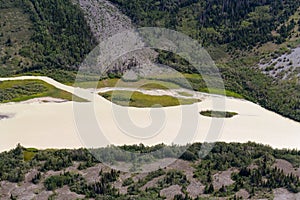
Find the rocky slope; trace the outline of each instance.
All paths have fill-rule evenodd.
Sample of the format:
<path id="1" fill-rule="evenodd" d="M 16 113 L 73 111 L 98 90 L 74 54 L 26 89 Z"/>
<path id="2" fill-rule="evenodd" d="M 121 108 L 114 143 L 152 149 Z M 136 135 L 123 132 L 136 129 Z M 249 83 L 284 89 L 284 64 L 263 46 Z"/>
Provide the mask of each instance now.
<path id="1" fill-rule="evenodd" d="M 260 69 L 262 69 L 264 73 L 275 78 L 282 79 L 284 80 L 296 78 L 300 81 L 300 47 L 296 47 L 298 48 L 292 49 L 288 52 L 278 57 L 273 58 L 267 63 L 261 63 L 258 65 Z"/>
<path id="2" fill-rule="evenodd" d="M 112 4 L 106 0 L 78 0 L 77 2 L 84 11 L 87 20 L 92 32 L 97 39 L 100 44 L 105 42 L 111 37 L 117 34 L 121 34 L 127 31 L 134 31 L 135 28 L 131 21 L 127 16 L 123 14 Z M 120 58 L 112 62 L 110 66 L 105 73 L 109 74 L 113 74 L 115 76 L 121 76 L 131 69 L 137 74 L 133 76 L 143 76 L 142 68 L 146 68 L 148 69 L 153 65 L 152 61 L 156 58 L 157 54 L 156 52 L 150 49 L 144 49 L 132 52 L 127 52 L 119 57 Z M 123 38 L 117 38 L 121 41 Z M 138 42 L 143 43 L 141 40 Z M 113 46 L 109 48 L 113 48 Z"/>

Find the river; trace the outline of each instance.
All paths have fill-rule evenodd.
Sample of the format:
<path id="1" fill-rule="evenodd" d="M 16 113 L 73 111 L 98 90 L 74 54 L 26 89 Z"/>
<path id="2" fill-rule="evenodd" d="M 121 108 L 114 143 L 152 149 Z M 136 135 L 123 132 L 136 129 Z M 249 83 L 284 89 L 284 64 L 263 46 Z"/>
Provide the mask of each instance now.
<path id="1" fill-rule="evenodd" d="M 29 103 L 10 103 L 0 104 L 0 115 L 11 117 L 0 119 L 0 151 L 12 149 L 19 143 L 26 147 L 33 147 L 41 149 L 52 148 L 70 148 L 106 146 L 110 144 L 120 145 L 125 144 L 136 144 L 143 143 L 147 145 L 152 145 L 160 143 L 170 144 L 175 143 L 181 144 L 207 141 L 244 142 L 251 141 L 270 145 L 277 148 L 295 148 L 300 149 L 300 123 L 286 118 L 267 110 L 256 104 L 245 100 L 225 97 L 221 98 L 217 95 L 195 93 L 203 97 L 201 102 L 191 105 L 177 106 L 162 108 L 144 108 L 122 107 L 113 104 L 90 90 L 82 90 L 86 94 L 75 94 L 84 98 L 88 94 L 94 101 L 86 103 L 66 102 L 58 103 L 54 102 L 42 103 L 33 101 Z M 201 116 L 199 112 L 203 110 L 215 109 L 214 102 L 222 100 L 225 104 L 226 111 L 234 111 L 239 115 L 226 119 L 218 119 Z M 34 76 L 24 76 L 22 77 L 0 78 L 0 81 L 11 80 L 39 79 L 56 87 L 74 94 L 79 89 L 62 84 L 48 77 Z M 105 88 L 101 91 L 113 90 Z M 156 94 L 154 89 L 150 94 Z M 168 92 L 171 96 L 174 91 Z M 156 91 L 160 94 L 165 92 Z"/>

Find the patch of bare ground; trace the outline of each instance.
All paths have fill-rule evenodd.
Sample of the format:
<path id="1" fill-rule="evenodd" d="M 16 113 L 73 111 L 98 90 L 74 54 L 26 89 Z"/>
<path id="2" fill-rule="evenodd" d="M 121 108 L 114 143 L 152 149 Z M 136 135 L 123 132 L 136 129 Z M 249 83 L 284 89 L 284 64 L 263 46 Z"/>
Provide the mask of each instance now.
<path id="1" fill-rule="evenodd" d="M 32 199 L 36 198 L 36 196 L 40 191 L 44 190 L 44 187 L 42 183 L 36 184 L 36 185 L 31 182 L 34 177 L 38 172 L 38 170 L 37 169 L 33 169 L 26 174 L 25 175 L 25 179 L 23 183 L 19 184 L 18 184 L 17 188 L 14 189 L 12 193 L 14 197 L 17 197 L 21 199 Z M 46 196 L 47 198 L 47 193 Z"/>
<path id="2" fill-rule="evenodd" d="M 256 169 L 258 169 L 258 165 L 251 163 L 253 164 L 250 164 L 247 168 L 251 170 Z"/>
<path id="3" fill-rule="evenodd" d="M 142 191 L 145 191 L 147 187 L 148 188 L 155 187 L 157 185 L 158 181 L 164 178 L 166 176 L 164 175 L 157 177 L 148 182 L 143 186 L 140 188 Z"/>
<path id="4" fill-rule="evenodd" d="M 11 194 L 14 198 L 21 199 L 34 199 L 43 200 L 43 199 L 47 200 L 49 196 L 54 193 L 51 191 L 45 191 L 44 185 L 42 180 L 39 184 L 34 184 L 31 182 L 34 177 L 39 172 L 37 169 L 33 169 L 26 173 L 25 176 L 24 182 L 17 184 L 6 182 L 0 190 L 0 194 L 4 195 L 3 198 L 0 195 L 0 199 L 10 199 Z M 43 179 L 54 175 L 58 175 L 62 173 L 62 171 L 55 171 L 57 172 L 51 171 L 49 171 L 45 173 L 44 172 Z M 9 191 L 5 191 L 6 186 L 10 187 L 13 190 Z M 1 189 L 5 189 L 2 192 Z"/>
<path id="5" fill-rule="evenodd" d="M 285 160 L 281 159 L 276 159 L 275 162 L 272 167 L 277 167 L 279 169 L 283 170 L 283 173 L 287 175 L 287 174 L 291 174 L 291 173 L 299 176 L 300 174 L 300 169 L 295 169 L 291 163 Z"/>
<path id="6" fill-rule="evenodd" d="M 56 194 L 55 199 L 66 200 L 71 200 L 82 199 L 86 197 L 83 195 L 79 195 L 73 192 L 71 192 L 68 186 L 65 186 L 56 190 L 57 196 Z"/>
<path id="7" fill-rule="evenodd" d="M 107 0 L 74 0 L 75 3 L 76 1 L 84 12 L 86 18 L 91 30 L 97 41 L 101 42 L 106 40 L 115 35 L 127 31 L 133 31 L 134 27 L 130 19 L 125 15 L 116 7 Z M 137 68 L 146 63 L 151 64 L 151 60 L 157 57 L 157 53 L 153 50 L 144 48 L 137 51 L 131 52 L 121 56 L 121 58 L 113 62 L 110 70 L 116 70 L 123 73 L 127 70 L 133 66 L 137 66 Z M 136 44 L 142 44 L 140 39 L 138 39 Z"/>
<path id="8" fill-rule="evenodd" d="M 109 171 L 108 167 L 104 165 L 101 163 L 98 164 L 92 167 L 82 170 L 81 173 L 84 178 L 87 182 L 88 183 L 94 183 L 100 180 L 100 178 L 99 174 L 101 170 L 101 168 L 103 172 L 108 171 Z"/>
<path id="9" fill-rule="evenodd" d="M 296 172 L 296 175 L 300 177 L 300 167 L 299 167 Z"/>
<path id="10" fill-rule="evenodd" d="M 62 171 L 55 171 L 51 170 L 49 171 L 48 171 L 44 173 L 43 172 L 43 176 L 45 179 L 52 176 L 56 176 L 61 174 L 62 173 L 64 172 Z"/>
<path id="11" fill-rule="evenodd" d="M 300 198 L 300 193 L 295 194 L 288 191 L 287 189 L 283 188 L 277 188 L 279 189 L 274 189 L 273 192 L 274 196 L 274 200 L 299 200 Z"/>
<path id="12" fill-rule="evenodd" d="M 197 179 L 193 178 L 194 173 L 195 169 L 192 166 L 190 162 L 179 159 L 178 159 L 169 166 L 167 167 L 170 169 L 174 169 L 178 170 L 183 171 L 190 183 L 187 188 L 187 191 L 191 197 L 196 198 L 198 195 L 203 194 L 205 186 L 200 182 Z"/>
<path id="13" fill-rule="evenodd" d="M 187 191 L 190 197 L 191 196 L 193 198 L 195 198 L 201 194 L 205 193 L 204 192 L 204 190 L 205 186 L 203 184 L 196 180 L 192 180 L 189 182 L 192 182 L 188 185 L 187 190 Z"/>
<path id="14" fill-rule="evenodd" d="M 132 163 L 122 162 L 116 162 L 116 164 L 111 165 L 111 168 L 125 172 L 129 172 L 132 167 Z"/>
<path id="15" fill-rule="evenodd" d="M 173 199 L 175 195 L 180 194 L 184 195 L 183 194 L 181 191 L 181 186 L 177 185 L 172 185 L 172 186 L 165 188 L 160 191 L 160 195 L 164 197 L 168 200 L 169 200 Z"/>
<path id="16" fill-rule="evenodd" d="M 71 172 L 82 173 L 77 169 L 79 165 L 79 163 L 74 163 L 74 165 L 67 168 L 63 170 L 56 171 L 50 170 L 44 173 L 42 173 L 43 178 L 45 179 L 52 176 L 56 176 L 64 173 L 65 172 Z M 37 173 L 39 172 L 36 170 L 32 170 L 34 171 L 28 172 L 31 174 L 27 174 L 28 178 L 28 179 L 32 180 L 33 176 Z"/>
<path id="17" fill-rule="evenodd" d="M 44 189 L 42 185 L 41 184 L 37 185 L 33 184 L 29 182 L 24 182 L 20 184 L 12 183 L 6 181 L 2 181 L 1 183 L 0 192 L 0 199 L 10 199 L 11 195 L 16 198 L 19 199 L 32 199 L 36 198 L 37 194 Z M 47 196 L 47 194 L 44 195 Z"/>
<path id="18" fill-rule="evenodd" d="M 148 172 L 155 171 L 161 168 L 165 168 L 172 165 L 173 164 L 178 160 L 174 158 L 163 158 L 165 159 L 160 159 L 150 163 L 144 164 L 141 168 L 142 172 Z"/>
<path id="19" fill-rule="evenodd" d="M 73 172 L 77 172 L 78 173 L 79 172 L 78 168 L 80 164 L 80 162 L 75 162 L 72 164 L 74 165 L 67 168 L 66 169 L 65 171 Z"/>
<path id="20" fill-rule="evenodd" d="M 193 172 L 196 170 L 192 167 L 190 162 L 179 159 L 177 159 L 177 160 L 168 166 L 167 169 L 175 169 L 181 171 L 183 171 L 185 175 L 186 175 L 188 180 L 191 181 L 193 178 Z"/>
<path id="21" fill-rule="evenodd" d="M 43 191 L 41 192 L 36 194 L 35 198 L 32 199 L 36 200 L 48 200 L 49 196 L 53 194 L 53 192 L 51 191 Z"/>
<path id="22" fill-rule="evenodd" d="M 39 171 L 37 169 L 33 169 L 31 170 L 27 173 L 25 175 L 25 182 L 31 182 L 32 179 L 37 175 Z"/>
<path id="23" fill-rule="evenodd" d="M 108 1 L 104 0 L 98 1 L 100 0 L 78 0 L 79 5 L 84 11 L 89 25 L 94 35 L 98 41 L 102 41 L 118 33 L 131 29 L 133 27 L 129 18 L 121 12 L 112 4 Z"/>
<path id="24" fill-rule="evenodd" d="M 142 179 L 146 177 L 148 173 L 139 173 L 137 174 L 136 174 L 132 177 L 134 182 L 138 182 L 141 178 Z"/>
<path id="25" fill-rule="evenodd" d="M 225 171 L 219 172 L 213 175 L 213 185 L 216 190 L 219 190 L 223 185 L 226 186 L 231 185 L 235 182 L 231 179 L 231 174 L 234 172 L 238 172 L 238 170 L 234 168 L 231 168 Z"/>
<path id="26" fill-rule="evenodd" d="M 9 199 L 12 192 L 12 191 L 18 187 L 16 183 L 11 183 L 6 181 L 2 181 L 0 184 L 1 185 L 0 190 L 0 199 Z"/>
<path id="27" fill-rule="evenodd" d="M 236 191 L 236 195 L 235 193 L 236 197 L 238 197 L 244 199 L 248 199 L 250 196 L 248 192 L 244 189 L 240 189 L 237 193 Z"/>
<path id="28" fill-rule="evenodd" d="M 113 183 L 113 187 L 117 189 L 118 190 L 120 194 L 127 194 L 127 190 L 128 186 L 122 186 L 123 183 L 125 179 L 130 178 L 131 176 L 131 174 L 129 173 L 122 173 L 118 179 L 118 180 Z"/>

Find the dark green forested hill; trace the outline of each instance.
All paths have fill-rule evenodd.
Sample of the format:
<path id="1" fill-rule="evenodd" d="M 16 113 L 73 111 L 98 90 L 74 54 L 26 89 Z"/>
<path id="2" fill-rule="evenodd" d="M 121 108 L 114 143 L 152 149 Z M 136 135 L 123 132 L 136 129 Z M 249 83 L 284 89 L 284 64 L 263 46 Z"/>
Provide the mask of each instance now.
<path id="1" fill-rule="evenodd" d="M 289 0 L 285 1 L 277 0 L 242 0 L 238 1 L 232 0 L 210 0 L 206 1 L 200 0 L 133 0 L 110 0 L 114 3 L 119 6 L 122 11 L 131 17 L 136 24 L 140 26 L 155 26 L 171 28 L 182 31 L 195 39 L 200 40 L 202 44 L 230 44 L 230 47 L 241 49 L 249 49 L 260 43 L 262 44 L 268 41 L 273 41 L 277 43 L 283 42 L 286 38 L 288 34 L 294 27 L 296 22 L 292 21 L 285 26 L 279 26 L 283 23 L 286 22 L 291 15 L 293 15 L 300 5 L 300 1 Z M 270 32 L 278 29 L 279 35 L 274 35 Z"/>
<path id="2" fill-rule="evenodd" d="M 35 71 L 44 72 L 55 69 L 74 70 L 78 65 L 96 44 L 95 40 L 85 20 L 83 12 L 79 7 L 68 0 L 0 0 L 0 6 L 1 12 L 0 16 L 2 20 L 0 20 L 0 44 L 2 48 L 1 57 L 2 62 L 0 62 L 1 70 L 1 75 L 12 75 L 18 73 L 23 73 Z"/>

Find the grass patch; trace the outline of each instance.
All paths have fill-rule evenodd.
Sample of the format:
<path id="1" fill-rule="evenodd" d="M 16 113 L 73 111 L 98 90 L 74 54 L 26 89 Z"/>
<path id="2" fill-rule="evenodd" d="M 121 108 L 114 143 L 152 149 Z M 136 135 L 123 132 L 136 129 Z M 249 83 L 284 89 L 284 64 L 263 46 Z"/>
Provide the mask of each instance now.
<path id="1" fill-rule="evenodd" d="M 55 87 L 43 81 L 37 80 L 14 80 L 10 81 L 4 81 L 0 82 L 0 103 L 15 102 L 19 102 L 24 101 L 35 98 L 46 97 L 50 97 L 64 99 L 70 101 L 74 100 L 73 99 L 73 95 L 71 93 L 58 89 Z M 75 96 L 74 101 L 83 102 L 87 101 L 83 99 Z"/>
<path id="2" fill-rule="evenodd" d="M 80 80 L 73 84 L 74 83 L 67 83 L 67 85 L 74 86 L 74 87 L 87 88 L 98 88 L 111 87 L 115 87 L 120 79 L 115 78 L 109 79 L 110 78 L 98 81 L 92 81 L 94 80 L 88 81 L 80 81 Z"/>
<path id="3" fill-rule="evenodd" d="M 33 148 L 27 148 L 23 151 L 24 161 L 25 161 L 27 162 L 33 159 L 33 158 L 38 151 L 37 149 Z"/>
<path id="4" fill-rule="evenodd" d="M 73 85 L 72 83 L 67 83 L 67 85 L 72 85 L 76 87 L 87 88 L 95 88 L 114 87 L 133 88 L 152 89 L 177 89 L 181 87 L 171 82 L 157 80 L 141 79 L 137 81 L 132 81 L 128 82 L 118 78 L 108 78 L 98 81 L 80 81 L 80 80 Z"/>
<path id="5" fill-rule="evenodd" d="M 192 97 L 194 95 L 187 92 L 178 92 L 179 95 L 188 97 Z"/>
<path id="6" fill-rule="evenodd" d="M 201 111 L 200 114 L 207 117 L 218 118 L 231 118 L 239 113 L 231 112 L 215 111 L 208 110 L 206 111 Z"/>
<path id="7" fill-rule="evenodd" d="M 222 95 L 226 94 L 226 96 L 230 97 L 239 98 L 243 99 L 243 96 L 235 92 L 228 90 L 223 90 L 215 88 L 207 89 L 205 83 L 202 78 L 199 74 L 181 74 L 184 75 L 180 77 L 177 75 L 172 75 L 168 76 L 164 75 L 158 75 L 157 77 L 153 77 L 148 79 L 141 79 L 137 81 L 127 82 L 117 78 L 108 79 L 104 79 L 98 82 L 92 81 L 88 81 L 78 82 L 73 86 L 84 88 L 95 88 L 96 85 L 98 87 L 96 88 L 111 87 L 135 88 L 148 89 L 146 90 L 157 89 L 178 89 L 182 88 L 193 89 L 197 91 L 214 94 Z M 187 93 L 183 93 L 181 95 L 190 97 L 191 95 Z M 187 85 L 188 82 L 191 85 Z"/>
<path id="8" fill-rule="evenodd" d="M 157 89 L 165 90 L 170 89 L 166 87 L 161 84 L 157 83 L 149 83 L 147 84 L 146 84 L 140 87 L 140 89 L 144 89 L 148 90 Z"/>
<path id="9" fill-rule="evenodd" d="M 209 88 L 211 89 L 203 88 L 198 91 L 206 93 L 221 95 L 224 95 L 224 92 L 227 97 L 232 97 L 242 99 L 243 99 L 245 98 L 241 95 L 232 91 L 219 89 L 215 88 Z"/>
<path id="10" fill-rule="evenodd" d="M 99 96 L 100 95 L 108 100 L 112 101 L 114 103 L 122 106 L 139 107 L 155 107 L 164 106 L 162 107 L 173 106 L 191 104 L 195 103 L 200 101 L 197 99 L 191 99 L 177 98 L 170 96 L 165 95 L 161 96 L 156 96 L 144 94 L 140 92 L 120 91 L 116 90 L 118 91 L 111 91 L 103 93 L 99 93 Z"/>

